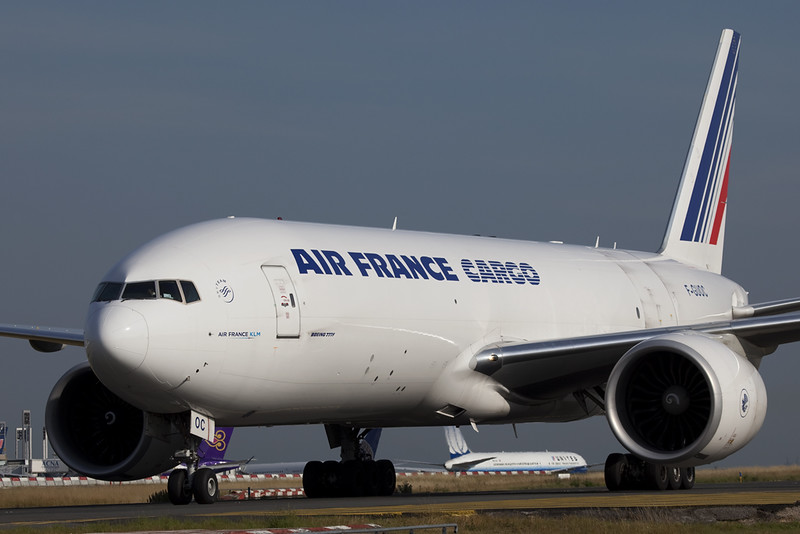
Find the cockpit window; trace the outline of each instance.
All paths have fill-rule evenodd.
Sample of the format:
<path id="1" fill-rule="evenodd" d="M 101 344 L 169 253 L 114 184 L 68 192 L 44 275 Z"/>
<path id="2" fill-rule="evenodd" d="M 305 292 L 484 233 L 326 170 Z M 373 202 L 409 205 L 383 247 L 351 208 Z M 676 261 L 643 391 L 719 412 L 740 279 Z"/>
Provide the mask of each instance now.
<path id="1" fill-rule="evenodd" d="M 199 301 L 200 297 L 193 283 L 185 280 L 149 280 L 151 281 L 130 282 L 126 284 L 117 282 L 101 282 L 97 288 L 92 298 L 92 302 L 108 302 L 118 300 L 147 300 L 162 299 L 190 303 Z"/>
<path id="2" fill-rule="evenodd" d="M 182 303 L 182 298 L 180 292 L 177 281 L 171 280 L 161 280 L 158 282 L 159 294 L 159 298 L 169 299 L 177 301 Z"/>
<path id="3" fill-rule="evenodd" d="M 187 303 L 191 303 L 200 300 L 200 297 L 193 283 L 189 281 L 181 280 L 180 283 Z"/>
<path id="4" fill-rule="evenodd" d="M 122 300 L 141 300 L 156 299 L 155 281 L 148 281 L 146 282 L 127 283 L 122 295 Z"/>
<path id="5" fill-rule="evenodd" d="M 105 302 L 117 300 L 119 299 L 124 284 L 115 282 L 103 282 L 98 285 L 91 302 Z"/>

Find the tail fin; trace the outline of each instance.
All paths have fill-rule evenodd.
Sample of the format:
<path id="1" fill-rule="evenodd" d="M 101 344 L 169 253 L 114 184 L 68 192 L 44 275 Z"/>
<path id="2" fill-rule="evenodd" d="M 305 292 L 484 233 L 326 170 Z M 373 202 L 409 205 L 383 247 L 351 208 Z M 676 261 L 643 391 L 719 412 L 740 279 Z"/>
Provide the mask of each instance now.
<path id="1" fill-rule="evenodd" d="M 676 260 L 716 273 L 721 272 L 725 226 L 729 165 L 739 61 L 740 33 L 725 28 L 722 33 L 715 60 L 710 75 L 669 222 L 660 253 Z"/>
<path id="2" fill-rule="evenodd" d="M 370 429 L 364 436 L 360 444 L 364 457 L 373 459 L 377 458 L 377 453 L 380 437 L 382 432 L 382 428 L 376 428 L 374 429 Z"/>
<path id="3" fill-rule="evenodd" d="M 459 428 L 454 426 L 444 427 L 445 436 L 449 449 L 451 459 L 460 457 L 471 452 Z"/>
<path id="4" fill-rule="evenodd" d="M 233 427 L 216 427 L 213 443 L 207 440 L 202 441 L 198 449 L 198 455 L 202 463 L 218 462 L 224 460 L 225 455 L 233 432 Z"/>

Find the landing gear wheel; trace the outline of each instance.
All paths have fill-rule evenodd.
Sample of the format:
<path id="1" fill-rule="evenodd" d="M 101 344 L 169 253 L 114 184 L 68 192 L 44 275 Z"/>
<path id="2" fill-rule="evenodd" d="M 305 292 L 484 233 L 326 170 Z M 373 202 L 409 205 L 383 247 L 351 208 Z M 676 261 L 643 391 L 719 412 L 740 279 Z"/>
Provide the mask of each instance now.
<path id="1" fill-rule="evenodd" d="M 693 488 L 695 483 L 695 467 L 688 467 L 686 468 L 681 468 L 681 489 L 687 490 Z"/>
<path id="2" fill-rule="evenodd" d="M 605 465 L 604 475 L 606 486 L 609 491 L 619 491 L 625 489 L 626 484 L 625 475 L 628 462 L 624 454 L 614 453 L 608 456 Z"/>
<path id="3" fill-rule="evenodd" d="M 341 486 L 343 496 L 358 497 L 364 494 L 366 478 L 365 473 L 364 462 L 357 460 L 351 460 L 342 463 L 342 475 L 343 483 Z"/>
<path id="4" fill-rule="evenodd" d="M 682 476 L 682 469 L 674 466 L 667 466 L 668 474 L 668 489 L 673 490 L 677 490 L 681 488 Z"/>
<path id="5" fill-rule="evenodd" d="M 379 483 L 376 462 L 373 460 L 366 460 L 362 462 L 364 472 L 363 493 L 364 496 L 374 496 L 378 495 L 379 487 Z"/>
<path id="6" fill-rule="evenodd" d="M 645 467 L 645 484 L 649 486 L 652 489 L 660 491 L 666 490 L 669 484 L 668 467 L 664 465 L 654 464 L 648 462 Z"/>
<path id="7" fill-rule="evenodd" d="M 322 477 L 323 479 L 323 464 L 319 461 L 311 461 L 305 464 L 302 477 L 304 492 L 307 498 L 317 498 L 323 496 Z"/>
<path id="8" fill-rule="evenodd" d="M 375 475 L 378 485 L 378 490 L 377 495 L 382 496 L 389 496 L 394 493 L 396 485 L 396 472 L 394 466 L 391 461 L 385 459 L 375 462 Z"/>
<path id="9" fill-rule="evenodd" d="M 207 467 L 197 470 L 193 478 L 192 489 L 196 502 L 200 504 L 210 504 L 216 501 L 219 490 L 217 477 L 213 471 Z"/>
<path id="10" fill-rule="evenodd" d="M 190 485 L 187 482 L 187 474 L 185 469 L 176 469 L 171 472 L 168 479 L 168 486 L 167 488 L 169 501 L 174 505 L 186 505 L 190 503 L 192 499 L 192 493 Z"/>
<path id="11" fill-rule="evenodd" d="M 340 462 L 329 460 L 323 463 L 322 480 L 322 497 L 339 497 L 341 492 L 341 488 L 343 476 L 343 471 Z"/>

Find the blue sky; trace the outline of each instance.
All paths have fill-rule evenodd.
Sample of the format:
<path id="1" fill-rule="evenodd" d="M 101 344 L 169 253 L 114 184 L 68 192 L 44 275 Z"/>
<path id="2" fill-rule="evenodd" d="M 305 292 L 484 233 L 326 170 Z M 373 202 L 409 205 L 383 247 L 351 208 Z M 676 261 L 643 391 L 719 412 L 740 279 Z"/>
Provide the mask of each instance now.
<path id="1" fill-rule="evenodd" d="M 232 215 L 389 227 L 395 215 L 406 229 L 592 244 L 598 234 L 602 244 L 653 252 L 659 247 L 721 29 L 730 26 L 743 34 L 735 123 L 724 273 L 748 289 L 754 302 L 800 295 L 795 272 L 798 183 L 796 165 L 800 111 L 800 47 L 795 36 L 800 4 L 727 2 L 501 2 L 314 2 L 266 3 L 154 2 L 117 3 L 74 1 L 0 4 L 0 159 L 1 322 L 81 327 L 90 294 L 105 272 L 128 251 L 168 230 L 198 221 Z M 771 402 L 760 436 L 725 465 L 797 462 L 795 377 L 800 375 L 799 346 L 788 346 L 765 360 L 762 369 Z M 0 393 L 0 418 L 17 427 L 22 409 L 31 409 L 37 427 L 43 423 L 45 400 L 57 378 L 85 357 L 77 348 L 42 356 L 18 340 L 0 340 L 3 383 Z M 603 417 L 579 423 L 522 425 L 516 441 L 510 427 L 485 427 L 465 434 L 473 449 L 572 449 L 595 463 L 619 449 Z M 270 461 L 331 458 L 322 427 L 239 430 L 230 455 Z M 441 429 L 387 430 L 381 452 L 393 458 L 444 459 L 446 452 Z"/>

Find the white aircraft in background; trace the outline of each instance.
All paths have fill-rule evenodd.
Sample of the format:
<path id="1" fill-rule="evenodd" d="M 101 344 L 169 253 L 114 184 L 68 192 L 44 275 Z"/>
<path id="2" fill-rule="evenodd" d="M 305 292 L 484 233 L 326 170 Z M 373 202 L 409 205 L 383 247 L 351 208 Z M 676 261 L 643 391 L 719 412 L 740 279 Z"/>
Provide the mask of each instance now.
<path id="1" fill-rule="evenodd" d="M 553 452 L 549 451 L 535 452 L 471 452 L 462 433 L 458 427 L 451 426 L 444 429 L 451 458 L 443 465 L 448 471 L 465 472 L 471 472 L 526 471 L 540 473 L 585 473 L 589 469 L 586 461 L 578 454 L 571 452 Z"/>
<path id="2" fill-rule="evenodd" d="M 661 249 L 656 253 L 478 237 L 238 218 L 202 222 L 164 235 L 131 252 L 108 271 L 91 300 L 83 331 L 0 325 L 2 335 L 29 339 L 36 350 L 53 351 L 68 345 L 85 346 L 88 361 L 69 370 L 55 385 L 47 403 L 46 424 L 55 452 L 74 470 L 102 480 L 140 479 L 185 462 L 189 469 L 174 471 L 167 488 L 173 503 L 213 502 L 218 484 L 212 469 L 197 467 L 199 441 L 213 437 L 215 426 L 323 424 L 331 447 L 341 447 L 341 462 L 310 461 L 303 470 L 306 495 L 392 493 L 396 478 L 392 462 L 362 459 L 359 446 L 367 428 L 568 421 L 605 414 L 615 436 L 630 454 L 611 454 L 606 461 L 606 485 L 613 490 L 646 483 L 665 489 L 672 478 L 693 477 L 693 467 L 723 459 L 748 443 L 760 429 L 766 413 L 766 391 L 757 367 L 779 344 L 800 340 L 800 299 L 750 305 L 744 288 L 720 275 L 725 231 L 728 175 L 740 42 L 738 32 L 723 31 Z"/>

